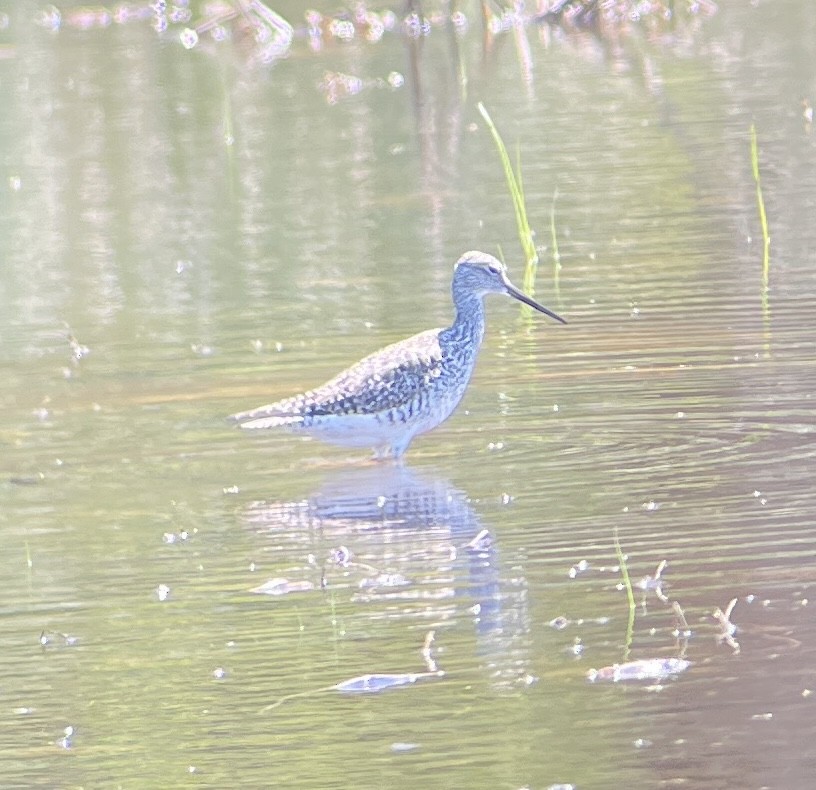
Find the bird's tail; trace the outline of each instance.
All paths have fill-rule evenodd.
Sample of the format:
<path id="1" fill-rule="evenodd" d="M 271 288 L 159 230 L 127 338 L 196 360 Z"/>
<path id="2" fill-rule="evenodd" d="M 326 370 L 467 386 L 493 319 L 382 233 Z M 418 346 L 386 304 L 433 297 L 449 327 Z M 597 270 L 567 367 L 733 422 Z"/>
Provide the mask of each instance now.
<path id="1" fill-rule="evenodd" d="M 282 427 L 293 427 L 302 423 L 302 416 L 282 413 L 277 403 L 272 405 L 260 407 L 249 411 L 236 413 L 228 417 L 229 420 L 240 424 L 241 429 L 260 429 Z"/>
<path id="2" fill-rule="evenodd" d="M 284 427 L 296 427 L 303 423 L 303 418 L 299 416 L 270 416 L 268 417 L 262 417 L 248 420 L 240 423 L 241 429 L 262 429 Z"/>

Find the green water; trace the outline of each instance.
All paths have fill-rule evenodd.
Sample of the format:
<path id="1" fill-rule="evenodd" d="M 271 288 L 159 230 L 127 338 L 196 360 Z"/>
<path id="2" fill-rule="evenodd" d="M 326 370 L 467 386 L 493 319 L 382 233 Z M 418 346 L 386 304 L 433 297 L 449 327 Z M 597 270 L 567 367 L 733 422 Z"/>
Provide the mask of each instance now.
<path id="1" fill-rule="evenodd" d="M 392 31 L 379 42 L 326 42 L 318 52 L 297 36 L 287 59 L 263 67 L 245 39 L 181 48 L 174 30 L 159 37 L 148 20 L 78 29 L 65 9 L 58 33 L 36 24 L 40 6 L 15 3 L 0 34 L 0 577 L 6 594 L 0 617 L 0 784 L 11 787 L 552 787 L 808 788 L 816 762 L 813 666 L 816 636 L 810 609 L 816 583 L 814 471 L 814 137 L 801 100 L 815 101 L 814 14 L 804 2 L 744 4 L 733 0 L 711 16 L 593 32 L 532 26 L 483 42 L 479 8 L 463 8 L 471 28 L 453 37 L 440 25 L 418 42 Z M 512 205 L 477 102 L 484 101 L 512 153 L 519 146 L 530 220 L 541 248 L 536 298 L 568 318 L 568 326 L 522 316 L 511 300 L 491 299 L 488 332 L 471 388 L 451 420 L 413 444 L 402 466 L 370 463 L 362 453 L 282 434 L 245 435 L 223 417 L 314 385 L 381 345 L 449 320 L 451 264 L 467 249 L 502 250 L 516 282 L 522 277 Z M 666 559 L 664 594 L 681 605 L 693 636 L 683 645 L 671 606 L 636 588 L 637 613 L 631 639 L 612 540 L 616 527 L 636 585 Z M 682 657 L 693 663 L 683 675 L 662 683 L 588 684 L 585 672 L 626 660 Z M 369 673 L 425 673 L 430 659 L 444 675 L 370 695 L 340 694 L 333 685 Z M 755 124 L 771 241 L 770 290 L 762 294 L 762 247 L 750 155 L 749 124 Z M 712 611 L 733 599 L 739 655 L 724 642 Z M 332 73 L 363 78 L 360 93 L 328 101 Z M 273 578 L 315 588 L 274 597 L 250 592 Z M 549 224 L 554 217 L 562 268 L 554 279 Z M 283 3 L 275 10 L 302 27 L 300 5 Z M 353 554 L 346 567 L 330 560 L 340 546 Z M 484 529 L 490 542 L 468 545 Z"/>

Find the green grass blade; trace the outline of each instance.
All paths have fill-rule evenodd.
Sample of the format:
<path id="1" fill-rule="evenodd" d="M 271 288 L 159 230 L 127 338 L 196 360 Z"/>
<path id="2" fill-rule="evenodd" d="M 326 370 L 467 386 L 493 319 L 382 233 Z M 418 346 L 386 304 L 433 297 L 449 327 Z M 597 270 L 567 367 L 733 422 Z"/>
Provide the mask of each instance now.
<path id="1" fill-rule="evenodd" d="M 558 190 L 556 186 L 553 195 L 550 214 L 550 223 L 551 241 L 553 265 L 553 278 L 556 295 L 558 295 L 560 290 L 560 273 L 561 267 L 555 220 L 555 205 L 558 195 Z"/>
<path id="2" fill-rule="evenodd" d="M 626 563 L 626 558 L 622 551 L 619 540 L 617 526 L 613 532 L 614 544 L 623 584 L 627 594 L 629 611 L 623 662 L 627 662 L 631 647 L 636 609 L 636 605 L 633 590 Z"/>
<path id="3" fill-rule="evenodd" d="M 535 271 L 538 263 L 538 256 L 527 216 L 521 179 L 520 152 L 517 152 L 517 168 L 514 169 L 502 138 L 483 103 L 479 102 L 477 108 L 482 116 L 490 132 L 499 155 L 507 184 L 513 204 L 518 236 L 523 251 L 525 262 L 524 274 L 522 287 L 525 292 L 532 295 L 534 288 Z"/>
<path id="4" fill-rule="evenodd" d="M 755 126 L 752 122 L 750 129 L 751 160 L 753 176 L 756 184 L 756 193 L 760 222 L 763 238 L 763 267 L 762 272 L 763 294 L 763 300 L 766 300 L 769 285 L 770 259 L 769 255 L 770 247 L 770 238 L 764 202 L 762 193 L 759 167 L 757 138 Z"/>

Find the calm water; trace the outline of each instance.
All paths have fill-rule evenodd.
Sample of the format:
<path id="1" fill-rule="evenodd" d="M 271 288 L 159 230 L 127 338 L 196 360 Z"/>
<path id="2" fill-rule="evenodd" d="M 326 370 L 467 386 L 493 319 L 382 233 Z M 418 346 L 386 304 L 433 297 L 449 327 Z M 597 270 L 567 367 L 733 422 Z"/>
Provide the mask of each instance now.
<path id="1" fill-rule="evenodd" d="M 802 101 L 816 102 L 816 17 L 809 3 L 725 0 L 716 14 L 681 19 L 673 30 L 652 20 L 590 32 L 534 25 L 484 43 L 478 7 L 464 8 L 471 28 L 455 36 L 437 24 L 419 41 L 391 31 L 378 42 L 293 42 L 288 58 L 262 66 L 246 38 L 182 49 L 175 24 L 164 38 L 145 20 L 83 27 L 65 6 L 60 31 L 46 30 L 39 4 L 15 3 L 0 31 L 0 507 L 0 580 L 6 592 L 0 620 L 0 785 L 11 787 L 552 787 L 810 788 L 816 765 L 814 401 L 816 382 L 816 142 Z M 474 105 L 481 100 L 521 159 L 529 212 L 542 249 L 536 296 L 569 319 L 568 327 L 523 315 L 507 299 L 490 301 L 488 336 L 467 398 L 448 423 L 414 443 L 402 466 L 369 463 L 365 455 L 286 435 L 246 436 L 225 424 L 224 415 L 312 386 L 378 346 L 448 320 L 451 264 L 467 248 L 502 249 L 517 282 L 522 277 L 512 209 L 495 151 Z M 586 672 L 624 662 L 690 660 L 675 677 L 589 683 Z M 748 135 L 754 122 L 771 239 L 768 297 Z M 341 693 L 335 685 L 374 672 L 416 681 L 377 694 Z M 635 586 L 636 617 L 631 627 L 614 544 L 616 530 Z M 303 29 L 299 4 L 282 2 L 274 8 Z M 732 602 L 733 636 L 712 614 Z M 553 275 L 551 217 L 563 267 Z M 251 592 L 270 581 L 279 596 Z"/>

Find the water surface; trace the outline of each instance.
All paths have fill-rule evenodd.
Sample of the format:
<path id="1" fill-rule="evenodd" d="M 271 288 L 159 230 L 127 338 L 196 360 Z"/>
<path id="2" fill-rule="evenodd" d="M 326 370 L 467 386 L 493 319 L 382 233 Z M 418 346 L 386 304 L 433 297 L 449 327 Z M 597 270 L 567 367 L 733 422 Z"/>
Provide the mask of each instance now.
<path id="1" fill-rule="evenodd" d="M 259 66 L 239 41 L 185 48 L 144 21 L 45 30 L 34 4 L 20 4 L 2 32 L 0 147 L 3 169 L 0 221 L 0 523 L 4 590 L 0 772 L 9 786 L 551 787 L 807 788 L 814 768 L 814 519 L 814 137 L 802 101 L 814 100 L 813 14 L 807 3 L 721 3 L 716 14 L 592 31 L 542 26 L 503 33 L 485 45 L 475 10 L 468 31 L 453 36 L 438 24 L 420 41 L 394 31 L 378 41 L 328 42 L 316 51 L 298 36 L 285 60 Z M 466 401 L 446 424 L 414 442 L 402 466 L 369 463 L 365 454 L 281 434 L 249 436 L 229 427 L 223 416 L 313 386 L 383 344 L 448 321 L 451 264 L 466 249 L 502 250 L 517 282 L 522 274 L 510 200 L 476 101 L 483 101 L 522 164 L 529 213 L 541 248 L 536 297 L 570 320 L 567 326 L 523 316 L 510 300 L 491 299 L 487 339 Z M 681 658 L 692 664 L 675 676 L 619 683 L 587 682 L 586 672 L 630 661 Z M 749 144 L 750 123 L 756 124 L 763 189 L 772 238 L 767 292 Z M 422 678 L 380 693 L 342 694 L 335 685 L 374 672 Z M 635 587 L 636 615 L 632 629 L 613 542 L 616 530 Z M 338 72 L 365 80 L 356 95 L 336 95 L 327 87 Z M 733 601 L 731 642 L 713 614 Z M 303 27 L 297 3 L 275 9 Z M 554 278 L 551 223 L 562 267 Z M 274 579 L 276 596 L 251 592 Z"/>

